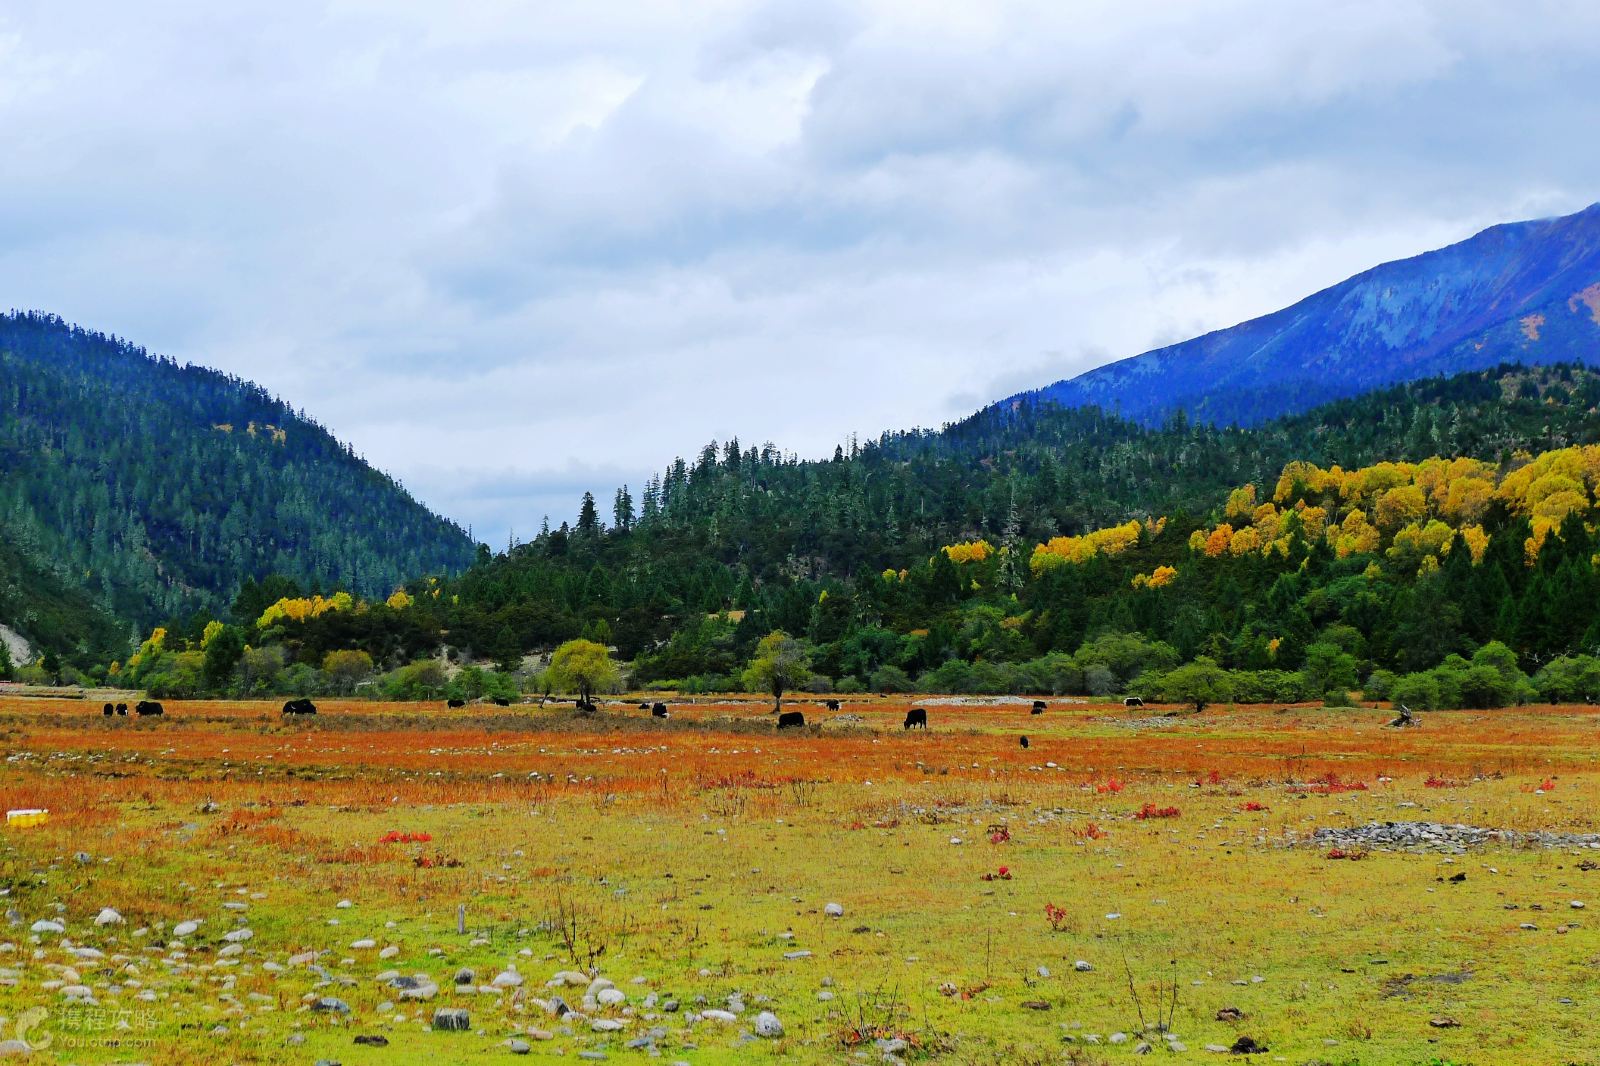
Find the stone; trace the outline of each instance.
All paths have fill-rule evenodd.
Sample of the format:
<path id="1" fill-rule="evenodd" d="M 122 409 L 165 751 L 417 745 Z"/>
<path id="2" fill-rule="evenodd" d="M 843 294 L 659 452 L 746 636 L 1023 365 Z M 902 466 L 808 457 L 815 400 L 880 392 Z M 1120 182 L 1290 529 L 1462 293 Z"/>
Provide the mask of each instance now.
<path id="1" fill-rule="evenodd" d="M 842 905 L 836 902 L 831 902 L 825 905 L 824 912 L 827 917 L 839 918 L 844 916 L 844 909 Z"/>
<path id="2" fill-rule="evenodd" d="M 607 988 L 599 991 L 595 998 L 597 1003 L 603 1007 L 618 1006 L 626 1002 L 627 998 L 625 993 L 615 988 Z"/>
<path id="3" fill-rule="evenodd" d="M 246 941 L 253 937 L 253 931 L 247 927 L 230 931 L 223 935 L 222 939 L 227 942 L 232 943 L 238 943 Z"/>
<path id="4" fill-rule="evenodd" d="M 470 985 L 475 983 L 476 978 L 475 971 L 469 967 L 463 967 L 457 971 L 453 978 L 454 985 Z"/>
<path id="5" fill-rule="evenodd" d="M 376 941 L 369 938 L 363 938 L 351 942 L 349 946 L 351 950 L 364 950 L 376 947 Z"/>
<path id="6" fill-rule="evenodd" d="M 491 984 L 496 988 L 509 988 L 520 987 L 525 979 L 513 969 L 508 969 L 496 975 Z"/>
<path id="7" fill-rule="evenodd" d="M 65 931 L 63 923 L 54 920 L 42 919 L 33 923 L 30 928 L 30 931 L 37 934 L 44 933 L 62 933 Z"/>
<path id="8" fill-rule="evenodd" d="M 547 984 L 547 987 L 558 987 L 562 986 L 575 987 L 587 986 L 591 980 L 588 976 L 579 972 L 570 970 L 557 972 Z"/>
<path id="9" fill-rule="evenodd" d="M 364 1035 L 357 1035 L 354 1039 L 354 1044 L 362 1046 L 383 1047 L 388 1046 L 389 1042 L 387 1038 L 381 1035 Z"/>
<path id="10" fill-rule="evenodd" d="M 626 1023 L 622 1021 L 614 1019 L 596 1019 L 590 1022 L 591 1030 L 597 1032 L 616 1032 L 620 1031 L 626 1027 Z"/>
<path id="11" fill-rule="evenodd" d="M 1108 1042 L 1115 1045 L 1119 1045 L 1128 1042 L 1130 1038 L 1125 1032 L 1113 1032 L 1108 1038 Z"/>
<path id="12" fill-rule="evenodd" d="M 793 961 L 812 957 L 812 952 L 808 950 L 797 950 L 783 953 L 783 958 L 789 961 Z"/>
<path id="13" fill-rule="evenodd" d="M 470 1029 L 470 1014 L 465 1008 L 440 1008 L 433 1013 L 431 1025 L 434 1030 L 449 1031 L 466 1031 Z"/>
<path id="14" fill-rule="evenodd" d="M 1078 960 L 1073 963 L 1075 972 L 1092 972 L 1094 968 L 1087 960 Z"/>
<path id="15" fill-rule="evenodd" d="M 725 1022 L 734 1022 L 738 1020 L 737 1015 L 729 1011 L 717 1009 L 709 1009 L 700 1012 L 700 1017 L 705 1020 Z"/>
<path id="16" fill-rule="evenodd" d="M 379 959 L 389 959 L 397 957 L 400 953 L 401 949 L 396 945 L 388 945 L 379 952 Z"/>
<path id="17" fill-rule="evenodd" d="M 504 1045 L 512 1054 L 521 1055 L 527 1055 L 531 1053 L 532 1047 L 527 1041 L 515 1038 L 505 1040 Z"/>
<path id="18" fill-rule="evenodd" d="M 783 1036 L 784 1029 L 778 1017 L 770 1011 L 763 1011 L 755 1018 L 755 1031 L 758 1036 L 765 1038 L 777 1038 Z"/>
<path id="19" fill-rule="evenodd" d="M 99 927 L 124 924 L 125 920 L 119 912 L 112 908 L 108 907 L 102 909 L 94 920 L 94 924 Z"/>
<path id="20" fill-rule="evenodd" d="M 350 1006 L 344 1001 L 335 997 L 320 997 L 311 1004 L 312 1012 L 346 1014 L 350 1013 Z"/>
<path id="21" fill-rule="evenodd" d="M 191 935 L 197 931 L 200 923 L 194 920 L 181 922 L 174 926 L 172 931 L 174 936 L 179 937 L 186 937 Z"/>

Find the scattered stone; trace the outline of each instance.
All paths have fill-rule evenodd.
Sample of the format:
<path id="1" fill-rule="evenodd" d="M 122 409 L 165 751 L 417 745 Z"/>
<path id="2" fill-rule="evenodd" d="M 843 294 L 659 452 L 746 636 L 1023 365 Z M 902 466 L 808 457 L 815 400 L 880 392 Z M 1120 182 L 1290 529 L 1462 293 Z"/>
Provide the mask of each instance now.
<path id="1" fill-rule="evenodd" d="M 1452 1017 L 1445 1016 L 1431 1018 L 1429 1024 L 1431 1027 L 1441 1029 L 1460 1027 L 1460 1023 Z"/>
<path id="2" fill-rule="evenodd" d="M 1218 1010 L 1215 1016 L 1217 1021 L 1230 1022 L 1235 1022 L 1242 1021 L 1246 1016 L 1243 1011 L 1235 1007 L 1225 1007 Z"/>
<path id="3" fill-rule="evenodd" d="M 811 958 L 813 953 L 809 950 L 797 950 L 783 953 L 783 959 L 790 961 Z"/>
<path id="4" fill-rule="evenodd" d="M 65 929 L 62 922 L 46 919 L 41 919 L 31 924 L 30 931 L 37 934 L 48 933 L 63 933 Z"/>
<path id="5" fill-rule="evenodd" d="M 434 1030 L 451 1031 L 466 1031 L 470 1029 L 470 1013 L 464 1008 L 440 1008 L 433 1013 L 431 1025 Z"/>
<path id="6" fill-rule="evenodd" d="M 108 907 L 102 909 L 94 920 L 94 924 L 101 927 L 109 925 L 117 925 L 124 924 L 125 920 L 119 912 L 112 908 Z"/>
<path id="7" fill-rule="evenodd" d="M 627 1026 L 624 1021 L 613 1019 L 596 1019 L 590 1022 L 590 1029 L 596 1032 L 617 1032 L 622 1030 Z"/>
<path id="8" fill-rule="evenodd" d="M 1128 1042 L 1130 1038 L 1125 1032 L 1113 1032 L 1108 1038 L 1108 1042 L 1115 1045 L 1119 1045 Z"/>
<path id="9" fill-rule="evenodd" d="M 366 950 L 376 947 L 376 941 L 369 938 L 363 938 L 351 942 L 349 946 L 351 950 Z"/>
<path id="10" fill-rule="evenodd" d="M 831 902 L 825 905 L 824 912 L 826 916 L 837 918 L 843 917 L 844 913 L 843 905 L 836 902 Z"/>
<path id="11" fill-rule="evenodd" d="M 1270 1048 L 1259 1043 L 1250 1036 L 1241 1036 L 1227 1049 L 1230 1053 L 1245 1055 L 1266 1053 Z"/>
<path id="12" fill-rule="evenodd" d="M 320 997 L 311 1004 L 312 1012 L 346 1014 L 350 1013 L 351 1008 L 344 1000 L 334 997 Z"/>
<path id="13" fill-rule="evenodd" d="M 607 988 L 599 991 L 595 998 L 598 1004 L 603 1007 L 618 1006 L 626 1002 L 627 998 L 625 993 L 615 988 Z"/>
<path id="14" fill-rule="evenodd" d="M 459 986 L 474 984 L 476 979 L 475 971 L 469 967 L 463 967 L 456 972 L 453 979 L 454 984 Z"/>
<path id="15" fill-rule="evenodd" d="M 513 969 L 508 969 L 498 974 L 491 982 L 495 988 L 508 988 L 521 986 L 524 981 L 523 977 Z"/>
<path id="16" fill-rule="evenodd" d="M 1047 1011 L 1051 1009 L 1051 1005 L 1047 1002 L 1042 1000 L 1030 1000 L 1021 1002 L 1020 1006 L 1024 1009 L 1039 1011 Z"/>
<path id="17" fill-rule="evenodd" d="M 357 1035 L 354 1039 L 354 1044 L 363 1046 L 382 1047 L 388 1046 L 389 1042 L 385 1036 L 379 1035 L 364 1035 Z"/>
<path id="18" fill-rule="evenodd" d="M 1093 966 L 1085 960 L 1078 960 L 1074 962 L 1074 970 L 1078 972 L 1093 972 Z"/>
<path id="19" fill-rule="evenodd" d="M 532 1049 L 529 1043 L 521 1039 L 513 1038 L 505 1041 L 503 1045 L 513 1054 L 520 1055 L 526 1055 L 530 1054 Z"/>
<path id="20" fill-rule="evenodd" d="M 755 1021 L 755 1030 L 757 1035 L 764 1038 L 777 1038 L 783 1035 L 784 1029 L 778 1017 L 770 1011 L 764 1011 L 759 1014 Z"/>

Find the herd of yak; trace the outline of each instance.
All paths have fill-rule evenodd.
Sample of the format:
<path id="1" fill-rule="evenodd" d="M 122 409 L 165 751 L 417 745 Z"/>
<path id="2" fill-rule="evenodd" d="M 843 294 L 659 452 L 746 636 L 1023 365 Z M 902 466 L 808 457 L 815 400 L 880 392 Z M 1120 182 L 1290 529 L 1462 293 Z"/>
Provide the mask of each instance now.
<path id="1" fill-rule="evenodd" d="M 318 707 L 308 698 L 296 698 L 286 702 L 281 710 L 284 715 L 315 715 Z M 928 728 L 927 709 L 919 707 L 909 709 L 902 726 L 903 730 Z M 778 714 L 776 729 L 803 728 L 806 724 L 803 711 L 785 711 Z M 143 700 L 134 705 L 134 713 L 138 716 L 164 715 L 164 707 L 159 701 Z M 642 710 L 648 710 L 653 718 L 665 719 L 670 717 L 667 705 L 659 701 L 641 701 L 638 706 Z M 106 702 L 103 708 L 103 716 L 110 717 L 116 715 L 127 716 L 128 704 Z M 594 713 L 598 708 L 591 700 L 581 698 L 575 703 L 580 713 Z M 1031 715 L 1042 715 L 1048 706 L 1044 700 L 1034 700 L 1030 711 Z M 1127 707 L 1143 707 L 1143 701 L 1138 697 L 1129 697 L 1123 701 Z M 452 698 L 447 701 L 447 707 L 454 709 L 465 707 L 467 701 Z M 492 697 L 489 702 L 497 706 L 510 706 L 510 700 L 503 697 Z M 829 711 L 839 711 L 841 702 L 836 699 L 828 699 L 825 705 Z M 1029 746 L 1029 739 L 1024 735 L 1019 742 L 1024 749 Z"/>

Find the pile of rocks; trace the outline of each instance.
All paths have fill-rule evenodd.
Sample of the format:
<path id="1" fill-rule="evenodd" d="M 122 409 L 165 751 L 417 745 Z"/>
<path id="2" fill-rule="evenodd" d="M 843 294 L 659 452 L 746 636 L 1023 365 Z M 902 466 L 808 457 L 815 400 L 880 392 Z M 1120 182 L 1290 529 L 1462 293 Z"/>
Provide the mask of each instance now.
<path id="1" fill-rule="evenodd" d="M 1463 852 L 1467 849 L 1496 844 L 1515 846 L 1556 848 L 1565 847 L 1600 849 L 1600 834 L 1573 834 L 1543 831 L 1524 832 L 1433 822 L 1407 821 L 1403 822 L 1371 822 L 1361 826 L 1317 828 L 1307 839 L 1291 839 L 1291 843 L 1347 850 L 1385 850 Z"/>

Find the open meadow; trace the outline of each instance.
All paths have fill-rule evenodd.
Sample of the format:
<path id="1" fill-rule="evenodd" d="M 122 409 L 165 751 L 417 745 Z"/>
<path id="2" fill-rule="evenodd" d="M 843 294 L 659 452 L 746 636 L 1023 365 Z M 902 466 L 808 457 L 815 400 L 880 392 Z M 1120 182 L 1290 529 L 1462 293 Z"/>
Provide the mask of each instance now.
<path id="1" fill-rule="evenodd" d="M 1599 712 L 1586 706 L 1427 713 L 1418 729 L 1387 729 L 1387 711 L 1219 706 L 1195 715 L 1057 699 L 1037 717 L 1023 701 L 857 697 L 834 712 L 800 698 L 809 726 L 777 733 L 765 701 L 676 701 L 665 722 L 622 700 L 580 720 L 570 706 L 505 708 L 325 701 L 315 717 L 288 719 L 267 702 L 168 702 L 163 718 L 102 718 L 98 702 L 0 697 L 3 807 L 50 809 L 44 825 L 0 830 L 0 882 L 8 924 L 0 927 L 0 1038 L 28 1042 L 33 1062 L 476 1063 L 529 1058 L 718 1064 L 777 1062 L 1117 1063 L 1148 1051 L 1158 1059 L 1345 1064 L 1600 1062 L 1600 836 Z M 1349 829 L 1390 822 L 1472 826 L 1499 834 L 1421 828 Z M 909 706 L 928 708 L 930 730 L 901 730 Z M 465 1010 L 465 1030 L 440 1025 Z"/>

